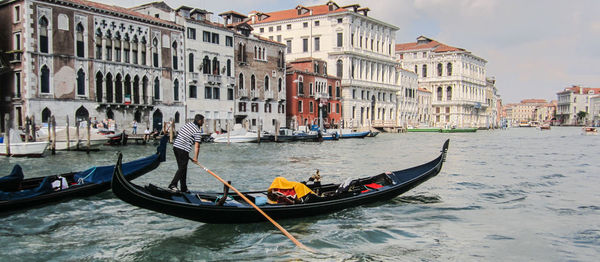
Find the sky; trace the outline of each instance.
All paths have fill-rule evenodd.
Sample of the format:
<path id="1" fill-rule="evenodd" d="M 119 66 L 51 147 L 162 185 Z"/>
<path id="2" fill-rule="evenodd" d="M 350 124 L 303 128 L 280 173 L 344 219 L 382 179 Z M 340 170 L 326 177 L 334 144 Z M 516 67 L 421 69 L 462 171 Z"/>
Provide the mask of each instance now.
<path id="1" fill-rule="evenodd" d="M 422 35 L 448 45 L 465 49 L 487 61 L 487 76 L 495 78 L 497 87 L 504 104 L 518 102 L 524 99 L 536 98 L 551 100 L 557 100 L 556 93 L 573 85 L 600 88 L 600 15 L 596 15 L 600 7 L 600 0 L 573 0 L 569 1 L 549 0 L 373 0 L 335 1 L 338 5 L 357 4 L 370 8 L 369 16 L 400 28 L 396 33 L 396 43 L 415 42 L 417 37 Z M 325 4 L 327 0 L 310 0 L 306 1 L 288 0 L 165 0 L 173 9 L 183 5 L 191 7 L 205 9 L 216 14 L 231 10 L 244 14 L 254 11 L 268 12 L 295 8 L 299 4 L 307 6 Z M 152 0 L 132 0 L 128 1 L 106 0 L 94 0 L 106 4 L 130 7 L 152 2 Z"/>

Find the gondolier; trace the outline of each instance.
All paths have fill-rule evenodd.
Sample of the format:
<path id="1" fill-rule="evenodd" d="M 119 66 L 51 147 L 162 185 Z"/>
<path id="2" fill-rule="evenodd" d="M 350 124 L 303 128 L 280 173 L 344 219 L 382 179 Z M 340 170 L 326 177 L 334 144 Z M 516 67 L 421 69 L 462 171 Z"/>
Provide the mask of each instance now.
<path id="1" fill-rule="evenodd" d="M 173 179 L 169 185 L 169 190 L 177 192 L 177 184 L 179 181 L 181 192 L 188 192 L 186 180 L 187 174 L 187 166 L 189 159 L 189 154 L 194 144 L 194 156 L 192 161 L 197 162 L 201 140 L 201 133 L 200 128 L 204 122 L 204 117 L 200 114 L 196 114 L 193 122 L 188 122 L 181 127 L 174 142 L 173 148 L 178 168 Z"/>

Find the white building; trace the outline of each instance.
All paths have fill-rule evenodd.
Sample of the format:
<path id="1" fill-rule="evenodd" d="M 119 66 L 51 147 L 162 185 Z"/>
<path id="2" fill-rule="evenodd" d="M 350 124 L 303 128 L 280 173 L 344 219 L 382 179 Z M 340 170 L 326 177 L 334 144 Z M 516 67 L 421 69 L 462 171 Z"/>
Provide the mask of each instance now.
<path id="1" fill-rule="evenodd" d="M 183 6 L 174 10 L 163 2 L 155 2 L 133 8 L 133 10 L 172 21 L 185 27 L 185 62 L 186 82 L 181 84 L 185 90 L 187 118 L 191 118 L 196 114 L 203 114 L 206 120 L 205 122 L 206 132 L 213 132 L 219 130 L 226 130 L 226 122 L 233 123 L 235 74 L 233 38 L 234 32 L 224 27 L 224 25 L 211 22 L 211 13 L 205 10 Z"/>
<path id="2" fill-rule="evenodd" d="M 417 120 L 419 125 L 426 126 L 433 126 L 434 124 L 431 119 L 432 98 L 432 94 L 429 90 L 422 88 L 418 88 L 417 93 L 418 116 Z"/>
<path id="3" fill-rule="evenodd" d="M 398 69 L 396 75 L 398 78 L 397 82 L 400 84 L 401 90 L 397 94 L 397 116 L 398 126 L 407 127 L 408 125 L 415 126 L 419 125 L 419 111 L 418 78 L 414 72 L 402 69 Z"/>
<path id="4" fill-rule="evenodd" d="M 394 60 L 395 33 L 399 28 L 368 16 L 369 8 L 362 8 L 358 5 L 340 6 L 329 0 L 326 4 L 307 7 L 300 5 L 293 9 L 266 13 L 255 12 L 249 15 L 250 21 L 256 32 L 262 36 L 287 45 L 286 61 L 292 61 L 299 58 L 312 57 L 322 59 L 335 70 L 335 74 L 342 79 L 342 116 L 345 126 L 367 128 L 371 126 L 380 127 L 391 127 L 396 125 L 397 104 L 396 97 L 401 88 L 397 81 L 396 67 L 398 63 Z"/>
<path id="5" fill-rule="evenodd" d="M 594 98 L 600 94 L 600 88 L 586 88 L 574 85 L 573 87 L 566 88 L 562 91 L 557 93 L 558 101 L 556 113 L 557 120 L 564 125 L 572 125 L 585 124 L 591 122 L 593 119 L 592 103 Z M 578 112 L 586 112 L 587 114 L 585 119 L 578 119 Z"/>
<path id="6" fill-rule="evenodd" d="M 419 36 L 416 42 L 400 44 L 396 45 L 396 58 L 402 63 L 402 67 L 414 71 L 419 77 L 419 88 L 424 88 L 432 92 L 433 120 L 436 126 L 442 127 L 446 126 L 469 127 L 486 127 L 490 120 L 484 114 L 490 105 L 486 97 L 486 65 L 487 61 L 463 49 L 449 46 L 423 36 Z"/>

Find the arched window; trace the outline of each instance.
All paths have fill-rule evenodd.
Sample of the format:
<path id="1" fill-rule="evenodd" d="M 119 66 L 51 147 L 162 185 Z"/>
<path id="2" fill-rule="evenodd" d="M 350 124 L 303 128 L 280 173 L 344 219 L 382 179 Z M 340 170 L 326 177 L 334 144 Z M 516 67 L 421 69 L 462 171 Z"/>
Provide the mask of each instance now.
<path id="1" fill-rule="evenodd" d="M 98 72 L 96 75 L 96 101 L 99 102 L 103 102 L 103 76 L 101 72 Z"/>
<path id="2" fill-rule="evenodd" d="M 102 59 L 102 33 L 99 28 L 96 33 L 95 42 L 95 46 L 96 50 L 95 57 L 97 59 Z"/>
<path id="3" fill-rule="evenodd" d="M 125 89 L 124 96 L 124 103 L 126 104 L 130 104 L 132 103 L 131 94 L 132 94 L 131 79 L 130 75 L 126 75 L 124 85 L 124 91 Z"/>
<path id="4" fill-rule="evenodd" d="M 442 101 L 443 93 L 442 95 L 443 90 L 442 87 L 438 87 L 437 90 L 437 99 L 438 101 Z"/>
<path id="5" fill-rule="evenodd" d="M 149 81 L 147 77 L 145 75 L 142 80 L 142 99 L 144 104 L 148 104 L 148 83 Z"/>
<path id="6" fill-rule="evenodd" d="M 154 99 L 156 100 L 160 100 L 160 84 L 159 79 L 157 76 L 154 81 Z"/>
<path id="7" fill-rule="evenodd" d="M 415 69 L 414 70 L 415 74 L 418 74 L 418 67 L 419 66 L 415 65 Z"/>
<path id="8" fill-rule="evenodd" d="M 298 79 L 298 84 L 297 89 L 298 87 L 297 93 L 298 95 L 302 95 L 304 94 L 304 90 L 303 77 L 300 76 Z"/>
<path id="9" fill-rule="evenodd" d="M 205 56 L 203 60 L 203 74 L 210 74 L 211 70 L 211 62 L 209 57 L 207 56 Z"/>
<path id="10" fill-rule="evenodd" d="M 342 78 L 343 76 L 343 63 L 341 59 L 339 60 L 337 60 L 336 65 L 337 77 Z"/>
<path id="11" fill-rule="evenodd" d="M 179 83 L 178 79 L 175 79 L 173 86 L 174 101 L 179 101 Z"/>
<path id="12" fill-rule="evenodd" d="M 226 73 L 227 71 L 227 76 L 231 76 L 231 61 L 229 58 L 227 61 L 227 66 Z"/>
<path id="13" fill-rule="evenodd" d="M 422 68 L 422 77 L 427 77 L 427 65 L 423 65 Z"/>
<path id="14" fill-rule="evenodd" d="M 44 108 L 42 111 L 42 119 L 41 117 L 42 123 L 48 123 L 50 119 L 51 113 L 51 112 L 48 108 Z"/>
<path id="15" fill-rule="evenodd" d="M 447 66 L 447 75 L 450 76 L 452 75 L 452 63 L 448 63 Z"/>
<path id="16" fill-rule="evenodd" d="M 176 112 L 174 118 L 174 123 L 179 123 L 180 121 L 180 116 L 179 112 Z"/>
<path id="17" fill-rule="evenodd" d="M 188 64 L 189 72 L 194 72 L 194 57 L 193 53 L 190 53 L 188 56 Z"/>
<path id="18" fill-rule="evenodd" d="M 442 76 L 442 72 L 443 66 L 441 63 L 438 63 L 437 66 L 437 74 L 438 76 Z"/>
<path id="19" fill-rule="evenodd" d="M 139 104 L 140 100 L 139 99 L 139 77 L 137 76 L 134 77 L 133 88 L 133 103 L 135 104 Z"/>
<path id="20" fill-rule="evenodd" d="M 132 63 L 134 64 L 138 64 L 138 54 L 139 56 L 138 49 L 138 45 L 139 45 L 138 41 L 137 36 L 134 36 L 132 44 L 131 43 L 132 49 Z"/>
<path id="21" fill-rule="evenodd" d="M 115 80 L 115 103 L 123 103 L 123 89 L 122 76 L 119 74 L 117 74 Z"/>
<path id="22" fill-rule="evenodd" d="M 217 58 L 218 57 L 214 57 L 212 61 L 213 72 L 211 73 L 214 75 L 220 75 L 220 63 Z"/>
<path id="23" fill-rule="evenodd" d="M 278 81 L 278 91 L 281 92 L 282 92 L 282 87 L 283 89 L 282 82 L 282 78 L 279 78 Z"/>
<path id="24" fill-rule="evenodd" d="M 106 118 L 112 120 L 114 119 L 114 114 L 112 110 L 110 109 L 108 109 L 106 113 Z"/>
<path id="25" fill-rule="evenodd" d="M 451 99 L 452 101 L 452 87 L 450 86 L 448 86 L 446 90 L 446 94 L 447 96 L 446 100 L 450 101 Z"/>
<path id="26" fill-rule="evenodd" d="M 113 101 L 113 83 L 112 76 L 109 72 L 106 76 L 106 85 L 105 83 L 106 89 L 106 99 L 108 103 L 112 103 Z"/>
<path id="27" fill-rule="evenodd" d="M 253 75 L 252 74 L 250 82 L 251 88 L 251 90 L 255 90 L 256 89 L 256 85 L 255 76 Z"/>
<path id="28" fill-rule="evenodd" d="M 139 123 L 140 121 L 141 123 L 141 112 L 138 110 L 136 110 L 134 114 L 134 120 Z"/>
<path id="29" fill-rule="evenodd" d="M 268 91 L 270 87 L 269 82 L 269 77 L 267 76 L 265 76 L 264 83 L 264 90 L 267 91 Z"/>
<path id="30" fill-rule="evenodd" d="M 159 67 L 159 63 L 158 46 L 158 39 L 156 38 L 155 37 L 152 41 L 152 49 L 153 55 L 152 53 L 153 62 L 153 66 L 155 67 Z"/>
<path id="31" fill-rule="evenodd" d="M 119 35 L 117 34 L 116 33 L 116 38 L 113 43 L 114 44 L 114 48 L 115 60 L 117 62 L 121 62 L 121 52 L 122 54 L 121 45 L 121 40 Z"/>
<path id="32" fill-rule="evenodd" d="M 87 121 L 89 118 L 89 113 L 87 109 L 85 107 L 81 106 L 76 111 L 76 121 L 78 122 L 83 121 Z"/>
<path id="33" fill-rule="evenodd" d="M 177 42 L 174 41 L 172 45 L 172 49 L 171 51 L 172 53 L 172 57 L 173 69 L 176 70 L 178 69 L 178 65 L 177 46 Z"/>
<path id="34" fill-rule="evenodd" d="M 39 47 L 39 51 L 42 53 L 48 53 L 49 46 L 48 35 L 48 23 L 49 25 L 47 18 L 44 16 L 42 16 L 39 21 Z"/>
<path id="35" fill-rule="evenodd" d="M 112 61 L 112 40 L 110 38 L 110 32 L 108 32 L 106 37 L 107 37 L 105 42 L 106 56 L 106 60 L 108 61 Z"/>
<path id="36" fill-rule="evenodd" d="M 239 80 L 238 88 L 240 89 L 244 89 L 244 77 L 243 73 L 240 73 L 239 76 L 238 82 Z"/>
<path id="37" fill-rule="evenodd" d="M 77 95 L 82 96 L 86 95 L 85 94 L 85 71 L 84 73 L 83 69 L 79 69 L 77 73 L 77 81 L 76 79 L 77 85 Z"/>
<path id="38" fill-rule="evenodd" d="M 84 57 L 84 32 L 84 28 L 81 23 L 78 23 L 76 27 L 76 53 L 77 57 Z"/>
<path id="39" fill-rule="evenodd" d="M 40 77 L 41 84 L 41 93 L 50 93 L 50 74 L 49 69 L 45 64 L 41 69 L 41 79 Z"/>

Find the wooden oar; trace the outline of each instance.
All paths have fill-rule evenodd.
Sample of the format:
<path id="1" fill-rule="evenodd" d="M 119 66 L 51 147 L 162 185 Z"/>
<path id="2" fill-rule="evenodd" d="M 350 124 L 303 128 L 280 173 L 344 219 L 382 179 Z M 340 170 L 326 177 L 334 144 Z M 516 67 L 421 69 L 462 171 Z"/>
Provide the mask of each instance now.
<path id="1" fill-rule="evenodd" d="M 317 253 L 315 251 L 307 247 L 301 243 L 295 238 L 286 230 L 263 211 L 239 191 L 213 172 L 198 162 L 191 161 L 216 178 L 225 185 L 235 192 L 243 199 L 260 213 L 276 227 L 295 244 L 299 247 L 313 253 Z"/>

